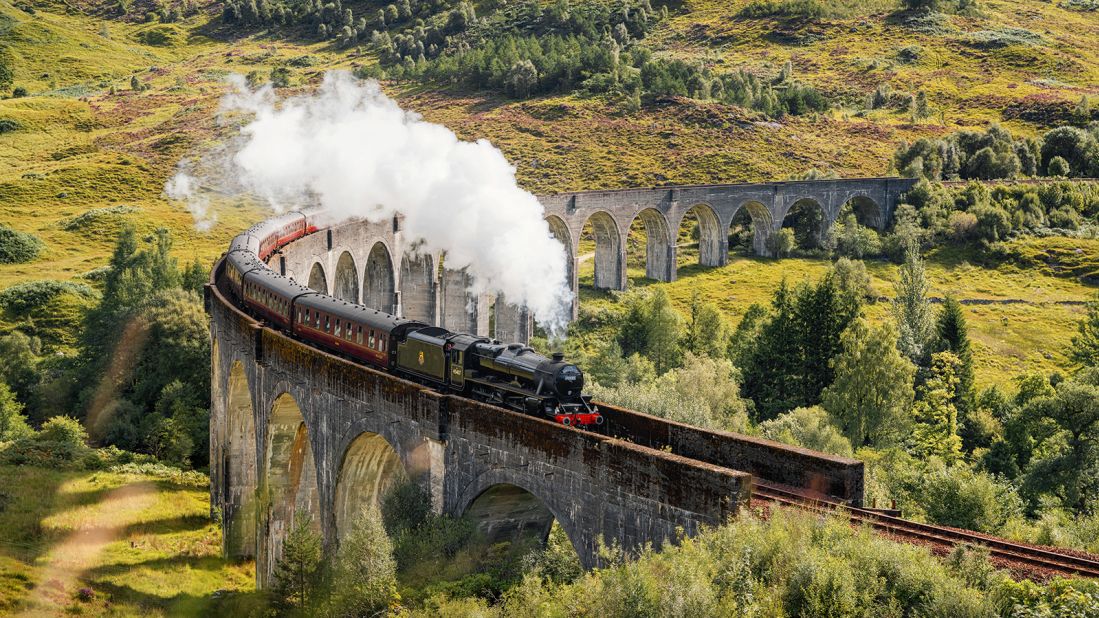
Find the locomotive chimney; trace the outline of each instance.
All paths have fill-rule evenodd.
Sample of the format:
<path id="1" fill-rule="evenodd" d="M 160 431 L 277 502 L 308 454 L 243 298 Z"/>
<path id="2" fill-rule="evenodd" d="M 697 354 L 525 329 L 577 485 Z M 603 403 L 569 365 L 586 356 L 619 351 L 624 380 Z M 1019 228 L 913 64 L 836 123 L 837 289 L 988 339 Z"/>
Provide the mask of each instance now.
<path id="1" fill-rule="evenodd" d="M 552 354 L 552 360 L 555 362 L 561 362 L 564 360 L 564 356 L 563 352 L 557 351 Z"/>

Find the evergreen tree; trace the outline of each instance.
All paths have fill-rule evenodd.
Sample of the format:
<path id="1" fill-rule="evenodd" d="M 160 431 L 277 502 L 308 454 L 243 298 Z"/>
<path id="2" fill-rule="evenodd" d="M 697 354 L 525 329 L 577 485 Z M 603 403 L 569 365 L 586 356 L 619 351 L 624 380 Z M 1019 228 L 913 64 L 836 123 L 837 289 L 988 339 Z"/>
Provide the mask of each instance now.
<path id="1" fill-rule="evenodd" d="M 798 355 L 801 361 L 800 382 L 802 389 L 802 406 L 819 404 L 822 391 L 833 381 L 834 376 L 831 361 L 842 350 L 841 335 L 857 314 L 859 306 L 857 299 L 840 293 L 833 276 L 830 272 L 813 287 L 805 286 L 798 289 L 795 311 L 795 327 L 798 338 Z"/>
<path id="2" fill-rule="evenodd" d="M 784 280 L 774 294 L 770 314 L 761 327 L 742 369 L 744 373 L 743 392 L 756 403 L 757 420 L 768 420 L 783 412 L 799 406 L 801 402 L 801 389 L 798 380 L 801 362 L 797 350 L 797 337 L 794 327 L 794 312 L 795 308 L 793 294 Z"/>
<path id="3" fill-rule="evenodd" d="M 937 321 L 937 329 L 938 343 L 936 351 L 950 351 L 961 361 L 957 373 L 958 383 L 953 401 L 958 410 L 963 426 L 969 421 L 969 414 L 973 411 L 975 394 L 973 361 L 967 325 L 961 305 L 956 299 L 948 295 L 945 299 Z"/>
<path id="4" fill-rule="evenodd" d="M 1072 339 L 1072 344 L 1069 354 L 1074 363 L 1088 367 L 1094 367 L 1099 366 L 1099 295 L 1088 304 L 1086 316 L 1078 324 L 1078 333 Z"/>
<path id="5" fill-rule="evenodd" d="M 953 396 L 957 388 L 957 374 L 961 361 L 951 352 L 940 352 L 932 355 L 929 378 L 921 388 L 920 398 L 915 407 L 915 424 L 910 441 L 910 446 L 914 453 L 923 458 L 937 456 L 950 465 L 961 458 L 961 440 L 958 434 L 957 410 L 953 402 Z"/>
<path id="6" fill-rule="evenodd" d="M 696 289 L 692 294 L 690 309 L 690 315 L 687 326 L 684 346 L 686 350 L 694 354 L 718 358 L 724 356 L 727 346 L 727 331 L 719 309 L 714 304 L 702 302 L 700 295 Z"/>
<path id="7" fill-rule="evenodd" d="M 282 555 L 276 563 L 273 574 L 274 592 L 283 606 L 289 608 L 306 609 L 316 604 L 315 594 L 320 583 L 322 569 L 322 545 L 320 535 L 314 531 L 310 515 L 305 511 L 298 511 L 295 515 L 290 531 L 284 542 Z"/>
<path id="8" fill-rule="evenodd" d="M 854 446 L 881 445 L 895 441 L 910 423 L 909 411 L 914 397 L 912 383 L 915 369 L 909 360 L 900 354 L 896 346 L 896 331 L 887 323 L 872 329 L 865 319 L 860 317 L 854 320 L 842 335 L 842 351 L 834 359 L 832 365 L 835 372 L 835 381 L 822 393 L 823 406 L 839 423 L 844 433 Z"/>
<path id="9" fill-rule="evenodd" d="M 898 331 L 898 345 L 902 353 L 918 366 L 926 367 L 931 344 L 934 337 L 934 320 L 927 294 L 930 286 L 926 278 L 925 267 L 917 247 L 914 243 L 907 246 L 905 262 L 899 270 L 899 279 L 895 286 L 895 298 L 893 304 L 893 311 Z"/>

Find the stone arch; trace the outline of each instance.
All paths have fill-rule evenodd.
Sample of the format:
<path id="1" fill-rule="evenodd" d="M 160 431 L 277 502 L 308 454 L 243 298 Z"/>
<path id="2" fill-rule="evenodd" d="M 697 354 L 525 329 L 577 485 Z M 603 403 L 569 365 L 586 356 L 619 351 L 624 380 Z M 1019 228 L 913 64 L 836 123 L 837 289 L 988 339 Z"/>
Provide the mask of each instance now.
<path id="1" fill-rule="evenodd" d="M 358 280 L 358 273 L 354 259 L 349 251 L 343 251 L 337 261 L 332 291 L 334 297 L 353 303 L 359 303 L 360 296 Z"/>
<path id="2" fill-rule="evenodd" d="M 431 324 L 436 324 L 436 298 L 435 271 L 432 257 L 428 255 L 415 255 L 406 253 L 402 258 L 400 277 L 401 307 L 403 317 Z"/>
<path id="3" fill-rule="evenodd" d="M 820 248 L 830 224 L 828 213 L 822 204 L 813 197 L 802 197 L 792 203 L 783 216 L 781 228 L 791 228 L 794 232 L 797 249 L 810 250 Z"/>
<path id="4" fill-rule="evenodd" d="M 372 247 L 368 255 L 364 276 L 362 304 L 386 313 L 395 313 L 394 300 L 395 285 L 394 280 L 394 269 L 390 251 L 383 242 L 377 240 Z"/>
<path id="5" fill-rule="evenodd" d="M 561 515 L 551 504 L 516 480 L 492 479 L 464 498 L 459 512 L 463 517 L 469 518 L 477 527 L 486 545 L 490 547 L 502 542 L 509 542 L 525 549 L 524 544 L 544 546 L 554 522 L 560 525 L 585 566 L 590 567 L 594 558 L 570 519 Z"/>
<path id="6" fill-rule="evenodd" d="M 751 235 L 750 243 L 753 251 L 756 255 L 768 255 L 767 240 L 772 230 L 773 224 L 770 211 L 765 205 L 757 201 L 749 201 L 740 205 L 734 213 L 730 223 L 729 245 L 730 249 L 741 240 L 733 236 L 743 229 Z"/>
<path id="7" fill-rule="evenodd" d="M 671 281 L 674 277 L 675 247 L 671 239 L 666 218 L 660 211 L 652 208 L 646 208 L 639 213 L 631 223 L 627 235 L 627 255 L 629 251 L 630 238 L 635 238 L 635 227 L 640 221 L 643 225 L 645 240 L 645 276 L 650 279 L 661 281 Z"/>
<path id="8" fill-rule="evenodd" d="M 268 422 L 264 468 L 264 494 L 267 506 L 266 520 L 267 540 L 263 573 L 269 576 L 282 553 L 283 544 L 298 513 L 308 513 L 313 528 L 319 533 L 321 529 L 317 470 L 308 428 L 298 403 L 291 394 L 284 392 L 275 399 Z"/>
<path id="9" fill-rule="evenodd" d="M 315 291 L 325 294 L 329 294 L 327 279 L 323 267 L 319 262 L 315 262 L 312 266 L 309 275 L 307 287 Z"/>
<path id="10" fill-rule="evenodd" d="M 612 216 L 606 211 L 596 211 L 587 219 L 581 233 L 581 240 L 587 235 L 590 225 L 590 235 L 595 244 L 594 251 L 594 269 L 593 284 L 596 289 L 614 289 L 619 290 L 624 288 L 623 240 L 619 227 Z"/>
<path id="11" fill-rule="evenodd" d="M 256 469 L 257 457 L 255 419 L 252 398 L 247 376 L 242 362 L 238 360 L 231 365 L 226 392 L 226 433 L 221 464 L 223 485 L 223 518 L 225 522 L 224 542 L 225 554 L 235 558 L 255 557 L 257 545 L 257 529 L 256 494 L 258 483 Z"/>
<path id="12" fill-rule="evenodd" d="M 573 242 L 572 235 L 566 223 L 559 217 L 555 215 L 549 215 L 545 219 L 549 227 L 552 236 L 558 240 L 564 246 L 566 254 L 567 272 L 568 279 L 570 286 L 575 286 L 575 256 L 573 253 Z"/>
<path id="13" fill-rule="evenodd" d="M 354 518 L 365 505 L 372 503 L 379 506 L 386 491 L 396 484 L 409 478 L 403 463 L 395 449 L 382 435 L 370 432 L 362 432 L 350 443 L 345 452 L 339 468 L 334 499 L 334 511 L 337 540 L 342 539 Z"/>
<path id="14" fill-rule="evenodd" d="M 865 194 L 861 193 L 849 197 L 840 208 L 838 216 L 842 218 L 847 212 L 855 215 L 856 219 L 860 225 L 873 228 L 881 231 L 884 227 L 884 215 L 882 207 L 876 201 Z"/>
<path id="15" fill-rule="evenodd" d="M 723 235 L 720 219 L 712 206 L 706 203 L 698 203 L 690 207 L 680 220 L 677 230 L 677 243 L 692 242 L 693 238 L 683 238 L 683 234 L 691 228 L 685 228 L 683 224 L 693 218 L 697 221 L 699 264 L 703 266 L 722 266 L 725 261 Z"/>

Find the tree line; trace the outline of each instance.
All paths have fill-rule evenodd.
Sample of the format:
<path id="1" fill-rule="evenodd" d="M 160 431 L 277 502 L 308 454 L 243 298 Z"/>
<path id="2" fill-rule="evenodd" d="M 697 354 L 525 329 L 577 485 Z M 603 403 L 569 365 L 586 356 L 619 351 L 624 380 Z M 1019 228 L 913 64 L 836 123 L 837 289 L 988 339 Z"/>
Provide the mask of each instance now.
<path id="1" fill-rule="evenodd" d="M 9 393 L 4 413 L 15 425 L 46 428 L 61 422 L 85 427 L 91 443 L 116 449 L 99 456 L 132 459 L 120 451 L 143 453 L 178 466 L 204 468 L 208 464 L 209 372 L 210 348 L 207 321 L 199 296 L 208 274 L 198 260 L 183 268 L 171 254 L 172 238 L 163 228 L 143 238 L 132 229 L 122 231 L 107 267 L 96 273 L 102 288 L 98 292 L 82 285 L 51 282 L 30 282 L 5 291 L 0 298 L 6 318 L 17 324 L 14 330 L 0 338 L 0 352 L 6 360 L 0 367 L 0 385 Z M 49 460 L 50 450 L 37 448 L 33 434 L 7 435 L 0 431 L 0 442 L 13 442 L 0 458 L 25 460 L 27 451 Z M 54 454 L 60 462 L 77 466 L 97 462 L 74 457 L 71 449 L 58 449 Z M 84 439 L 71 441 L 83 447 Z"/>

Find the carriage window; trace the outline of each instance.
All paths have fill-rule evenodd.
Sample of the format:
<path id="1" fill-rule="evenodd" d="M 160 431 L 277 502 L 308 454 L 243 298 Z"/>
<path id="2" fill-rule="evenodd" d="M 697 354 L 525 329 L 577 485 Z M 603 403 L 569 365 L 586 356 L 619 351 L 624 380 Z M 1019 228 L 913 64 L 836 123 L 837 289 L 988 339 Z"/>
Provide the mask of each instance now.
<path id="1" fill-rule="evenodd" d="M 329 316 L 326 315 L 324 321 L 324 328 L 325 332 L 330 332 L 330 323 Z"/>
<path id="2" fill-rule="evenodd" d="M 373 330 L 371 330 L 369 334 L 369 347 L 373 349 L 376 346 L 375 341 L 375 334 Z"/>
<path id="3" fill-rule="evenodd" d="M 363 342 L 363 334 L 362 327 L 360 324 L 357 328 L 357 337 L 356 339 L 357 343 L 361 345 Z"/>
<path id="4" fill-rule="evenodd" d="M 379 350 L 383 352 L 385 351 L 385 338 L 381 336 L 379 336 Z"/>
<path id="5" fill-rule="evenodd" d="M 335 333 L 336 337 L 340 337 L 341 335 L 341 323 L 339 319 L 335 319 Z"/>

